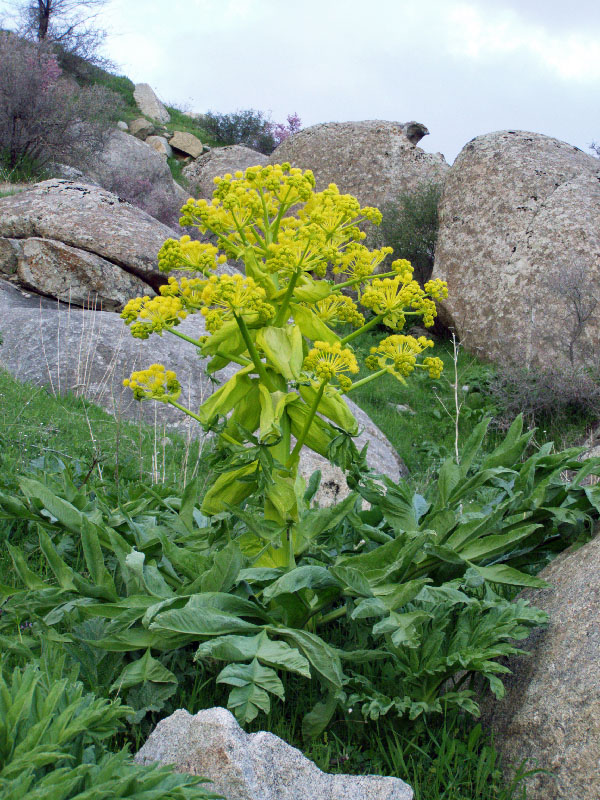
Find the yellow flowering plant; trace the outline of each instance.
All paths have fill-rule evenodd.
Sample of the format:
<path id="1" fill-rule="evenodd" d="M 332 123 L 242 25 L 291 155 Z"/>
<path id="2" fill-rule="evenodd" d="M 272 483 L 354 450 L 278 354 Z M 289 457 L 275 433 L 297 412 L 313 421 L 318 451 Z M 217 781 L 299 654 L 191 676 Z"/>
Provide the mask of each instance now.
<path id="1" fill-rule="evenodd" d="M 181 224 L 212 235 L 217 245 L 191 240 L 189 236 L 166 241 L 157 257 L 161 272 L 188 273 L 170 276 L 157 297 L 141 297 L 127 303 L 122 315 L 133 336 L 144 339 L 166 331 L 195 345 L 203 356 L 211 358 L 207 370 L 212 373 L 232 363 L 240 369 L 195 412 L 179 404 L 180 386 L 174 373 L 157 364 L 125 381 L 139 400 L 150 398 L 176 406 L 208 428 L 217 428 L 221 446 L 229 450 L 229 461 L 205 497 L 202 511 L 211 516 L 243 501 L 259 489 L 264 492 L 265 518 L 286 529 L 288 567 L 300 544 L 291 540 L 305 486 L 298 475 L 299 457 L 303 446 L 348 465 L 348 453 L 357 455 L 350 438 L 358 434 L 358 426 L 342 396 L 388 372 L 403 382 L 415 368 L 423 368 L 434 378 L 442 371 L 439 358 L 418 359 L 433 343 L 399 333 L 408 319 L 420 318 L 430 326 L 436 313 L 434 300 L 447 296 L 445 283 L 431 280 L 423 289 L 414 279 L 411 264 L 402 258 L 380 271 L 392 248 L 369 249 L 364 245 L 363 223 L 380 224 L 382 214 L 375 208 L 361 206 L 356 198 L 341 193 L 334 184 L 317 193 L 313 174 L 286 164 L 252 168 L 216 179 L 213 201 L 189 199 L 182 209 Z M 394 332 L 373 349 L 366 363 L 374 373 L 361 380 L 352 380 L 360 369 L 352 344 L 357 337 L 380 324 Z M 177 330 L 181 320 L 198 312 L 205 320 L 196 339 Z M 228 257 L 244 264 L 245 274 L 220 274 L 219 267 Z M 340 322 L 355 329 L 343 337 L 333 327 Z M 270 548 L 262 563 L 277 563 L 276 549 Z M 373 314 L 366 322 L 358 301 Z"/>

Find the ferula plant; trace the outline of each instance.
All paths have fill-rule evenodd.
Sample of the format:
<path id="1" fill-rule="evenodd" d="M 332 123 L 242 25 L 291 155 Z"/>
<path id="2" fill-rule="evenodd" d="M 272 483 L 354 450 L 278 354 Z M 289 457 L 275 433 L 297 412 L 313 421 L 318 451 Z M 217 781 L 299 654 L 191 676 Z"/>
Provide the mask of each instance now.
<path id="1" fill-rule="evenodd" d="M 307 447 L 348 469 L 357 453 L 351 439 L 358 434 L 358 426 L 342 396 L 388 372 L 402 382 L 416 369 L 426 370 L 432 378 L 440 376 L 442 360 L 426 355 L 433 342 L 400 333 L 408 319 L 420 318 L 426 326 L 432 325 L 436 310 L 434 300 L 447 296 L 446 285 L 437 279 L 419 287 L 408 260 L 395 260 L 385 272 L 380 267 L 392 248 L 369 250 L 363 243 L 362 223 L 380 224 L 381 214 L 376 208 L 362 207 L 354 196 L 341 194 L 334 184 L 317 193 L 313 174 L 286 164 L 252 168 L 216 179 L 212 202 L 189 199 L 182 209 L 180 223 L 216 237 L 217 246 L 186 237 L 166 240 L 157 259 L 161 272 L 175 272 L 161 288 L 159 296 L 133 299 L 121 313 L 133 336 L 144 339 L 167 332 L 187 340 L 209 358 L 209 374 L 232 364 L 239 367 L 234 375 L 202 404 L 197 413 L 179 403 L 181 388 L 176 374 L 160 363 L 133 374 L 125 382 L 138 400 L 153 399 L 175 406 L 220 435 L 220 444 L 229 451 L 224 468 L 204 498 L 203 511 L 210 516 L 235 506 L 257 491 L 263 493 L 265 518 L 285 528 L 288 544 L 305 488 L 297 470 L 302 447 Z M 371 352 L 366 363 L 372 374 L 361 380 L 352 379 L 360 370 L 352 344 L 360 335 L 380 324 L 391 331 Z M 177 330 L 182 319 L 199 312 L 205 318 L 201 336 L 194 338 Z M 228 258 L 245 263 L 245 274 L 228 274 L 218 269 Z M 334 329 L 340 322 L 354 330 L 341 338 Z M 360 307 L 372 313 L 366 322 Z"/>

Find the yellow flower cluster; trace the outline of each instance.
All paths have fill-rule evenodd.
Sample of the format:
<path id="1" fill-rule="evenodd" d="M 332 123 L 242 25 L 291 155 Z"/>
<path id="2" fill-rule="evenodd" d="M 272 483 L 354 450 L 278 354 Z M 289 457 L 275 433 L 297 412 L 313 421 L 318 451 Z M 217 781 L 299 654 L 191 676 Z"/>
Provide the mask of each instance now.
<path id="1" fill-rule="evenodd" d="M 158 253 L 158 267 L 160 272 L 168 272 L 175 270 L 198 272 L 207 275 L 214 272 L 216 265 L 225 263 L 227 259 L 223 254 L 219 255 L 218 248 L 211 244 L 192 240 L 189 235 L 184 235 L 179 240 L 167 239 Z"/>
<path id="2" fill-rule="evenodd" d="M 370 250 L 362 244 L 354 243 L 347 247 L 345 251 L 336 253 L 336 263 L 333 269 L 334 274 L 343 274 L 350 280 L 356 279 L 361 280 L 365 279 L 372 275 L 376 269 L 393 250 L 391 247 L 384 247 L 378 250 Z"/>
<path id="3" fill-rule="evenodd" d="M 398 275 L 403 283 L 409 283 L 413 278 L 413 268 L 410 262 L 406 259 L 399 259 L 392 262 L 391 267 L 392 271 Z"/>
<path id="4" fill-rule="evenodd" d="M 343 348 L 339 342 L 332 344 L 320 341 L 315 341 L 314 346 L 309 352 L 304 361 L 303 368 L 306 372 L 313 373 L 320 382 L 333 380 L 332 378 L 337 377 L 338 382 L 343 391 L 347 391 L 352 385 L 351 379 L 345 373 L 349 372 L 355 374 L 360 371 L 354 353 L 348 348 Z"/>
<path id="5" fill-rule="evenodd" d="M 267 322 L 274 317 L 275 313 L 273 306 L 266 301 L 266 292 L 250 277 L 245 277 L 240 274 L 232 275 L 212 276 L 206 281 L 202 294 L 202 302 L 205 307 L 201 311 L 205 318 L 207 329 L 212 333 L 216 332 L 223 324 L 227 320 L 234 316 L 257 315 L 258 320 L 263 323 Z"/>
<path id="6" fill-rule="evenodd" d="M 340 322 L 350 323 L 356 327 L 360 327 L 365 324 L 364 316 L 359 312 L 355 302 L 348 296 L 333 294 L 317 302 L 313 306 L 313 312 L 323 321 L 329 325 L 334 325 Z"/>
<path id="7" fill-rule="evenodd" d="M 207 284 L 207 280 L 196 278 L 188 279 L 184 277 L 178 280 L 171 276 L 168 280 L 167 284 L 160 287 L 160 292 L 162 296 L 177 297 L 186 311 L 193 313 L 204 306 L 203 297 L 203 291 Z"/>
<path id="8" fill-rule="evenodd" d="M 180 225 L 193 225 L 203 232 L 209 231 L 217 235 L 220 247 L 229 257 L 240 258 L 248 247 L 252 247 L 269 272 L 288 275 L 300 268 L 323 278 L 329 263 L 336 264 L 348 246 L 355 245 L 365 237 L 359 226 L 364 220 L 377 224 L 381 221 L 381 213 L 373 207 L 362 207 L 353 196 L 341 194 L 334 183 L 322 192 L 314 193 L 314 177 L 311 171 L 303 171 L 284 164 L 249 168 L 245 171 L 215 179 L 216 186 L 212 201 L 189 199 L 182 209 Z M 386 248 L 381 256 L 377 250 L 374 255 L 364 247 L 346 259 L 339 272 L 354 277 L 352 261 L 356 262 L 357 275 L 369 274 L 391 249 Z M 181 245 L 177 250 L 177 242 L 172 240 L 164 254 L 165 269 L 171 269 L 182 260 Z M 285 215 L 293 206 L 299 207 L 295 217 Z M 194 257 L 185 254 L 195 265 Z"/>
<path id="9" fill-rule="evenodd" d="M 427 369 L 429 373 L 429 377 L 436 379 L 440 377 L 442 373 L 443 369 L 443 363 L 441 359 L 437 357 L 426 357 L 423 361 L 423 367 Z"/>
<path id="10" fill-rule="evenodd" d="M 371 354 L 365 361 L 366 366 L 372 370 L 386 369 L 403 383 L 405 377 L 412 373 L 417 365 L 417 358 L 424 350 L 434 346 L 432 341 L 423 336 L 416 338 L 411 336 L 399 334 L 390 336 L 380 342 L 378 346 L 371 348 Z M 423 366 L 427 366 L 432 377 L 440 377 L 431 373 L 439 370 L 440 375 L 443 368 L 442 360 L 434 356 L 424 359 Z"/>
<path id="11" fill-rule="evenodd" d="M 219 246 L 230 256 L 238 258 L 245 247 L 257 245 L 261 251 L 267 246 L 265 231 L 275 218 L 281 218 L 287 210 L 297 203 L 305 202 L 313 195 L 314 177 L 310 170 L 303 171 L 287 164 L 248 168 L 245 173 L 237 172 L 234 177 L 230 174 L 215 179 L 216 186 L 212 201 L 189 199 L 182 209 L 180 224 L 198 227 L 201 232 L 209 231 L 219 236 Z"/>
<path id="12" fill-rule="evenodd" d="M 181 388 L 174 371 L 166 370 L 163 364 L 152 364 L 149 369 L 131 373 L 130 378 L 123 381 L 123 385 L 131 389 L 136 400 L 154 399 L 164 403 L 173 400 L 177 400 L 181 392 Z"/>
<path id="13" fill-rule="evenodd" d="M 424 285 L 424 289 L 426 293 L 436 300 L 441 300 L 447 298 L 448 294 L 447 282 L 437 279 L 428 281 Z"/>
<path id="14" fill-rule="evenodd" d="M 153 333 L 162 333 L 162 331 L 177 325 L 188 315 L 178 297 L 160 296 L 154 297 L 144 296 L 129 300 L 120 316 L 130 328 L 131 333 L 134 338 L 146 339 Z"/>
<path id="15" fill-rule="evenodd" d="M 434 303 L 414 280 L 405 283 L 401 274 L 394 278 L 376 279 L 366 288 L 362 296 L 361 301 L 364 306 L 371 309 L 378 315 L 383 315 L 383 323 L 392 329 L 401 330 L 405 321 L 405 311 L 409 309 L 422 316 L 424 325 L 428 327 L 432 325 L 437 311 Z"/>

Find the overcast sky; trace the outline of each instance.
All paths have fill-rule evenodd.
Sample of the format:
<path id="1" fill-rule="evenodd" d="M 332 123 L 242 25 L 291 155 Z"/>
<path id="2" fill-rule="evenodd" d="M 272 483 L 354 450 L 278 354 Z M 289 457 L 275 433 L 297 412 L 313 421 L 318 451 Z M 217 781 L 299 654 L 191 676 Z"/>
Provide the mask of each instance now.
<path id="1" fill-rule="evenodd" d="M 522 129 L 557 137 L 587 151 L 591 140 L 600 140 L 600 4 L 595 0 L 408 0 L 110 0 L 98 21 L 109 30 L 106 52 L 133 81 L 149 83 L 163 101 L 191 110 L 228 112 L 242 107 L 271 111 L 273 119 L 282 122 L 289 113 L 298 112 L 305 126 L 321 122 L 370 119 L 423 122 L 431 132 L 420 144 L 426 151 L 441 151 L 451 163 L 464 144 L 476 135 L 502 129 Z"/>

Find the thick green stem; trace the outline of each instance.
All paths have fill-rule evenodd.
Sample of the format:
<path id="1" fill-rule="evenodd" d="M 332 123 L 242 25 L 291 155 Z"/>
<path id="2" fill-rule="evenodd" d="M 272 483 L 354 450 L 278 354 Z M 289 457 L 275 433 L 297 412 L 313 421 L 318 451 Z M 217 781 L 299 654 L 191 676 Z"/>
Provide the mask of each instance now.
<path id="1" fill-rule="evenodd" d="M 196 414 L 189 409 L 185 407 L 173 400 L 167 401 L 172 405 L 200 423 L 200 424 L 204 425 L 203 420 Z M 241 446 L 241 444 L 227 433 L 221 431 L 220 435 L 224 440 L 232 444 L 236 445 Z"/>
<path id="2" fill-rule="evenodd" d="M 332 611 L 325 615 L 319 620 L 318 619 L 317 625 L 320 626 L 336 620 L 346 615 L 347 611 L 347 606 L 343 606 Z"/>
<path id="3" fill-rule="evenodd" d="M 198 340 L 192 338 L 184 334 L 173 328 L 166 328 L 169 332 L 190 343 L 194 345 L 199 348 L 203 347 L 202 346 L 202 342 Z"/>
<path id="4" fill-rule="evenodd" d="M 344 345 L 353 340 L 367 331 L 374 327 L 382 321 L 385 315 L 382 314 L 375 317 L 363 326 L 352 333 L 345 337 L 341 340 L 341 344 Z"/>
<path id="5" fill-rule="evenodd" d="M 264 384 L 271 391 L 276 391 L 266 371 L 265 365 L 260 358 L 243 317 L 237 316 L 234 312 L 233 316 L 239 328 L 251 358 L 256 370 Z"/>
<path id="6" fill-rule="evenodd" d="M 294 289 L 303 270 L 299 269 L 291 276 L 288 286 L 273 324 L 276 327 L 280 327 L 287 321 L 288 311 Z"/>
<path id="7" fill-rule="evenodd" d="M 388 272 L 386 273 L 374 273 L 368 276 L 357 278 L 351 279 L 347 281 L 342 283 L 336 284 L 332 291 L 336 292 L 342 289 L 355 284 L 358 283 L 366 282 L 370 280 L 379 279 L 388 277 L 392 277 L 398 274 L 394 272 Z"/>
<path id="8" fill-rule="evenodd" d="M 314 418 L 317 412 L 318 406 L 321 400 L 328 381 L 324 380 L 321 384 L 317 392 L 308 414 L 306 422 L 303 429 L 289 458 L 286 466 L 289 468 L 298 460 L 300 452 Z"/>
<path id="9" fill-rule="evenodd" d="M 352 386 L 345 392 L 346 394 L 364 385 L 386 373 L 387 373 L 387 369 L 384 368 L 352 384 Z"/>
<path id="10" fill-rule="evenodd" d="M 217 356 L 238 364 L 243 367 L 250 365 L 252 362 L 242 356 L 236 356 L 229 354 L 225 354 L 218 350 L 217 350 L 215 354 Z"/>

